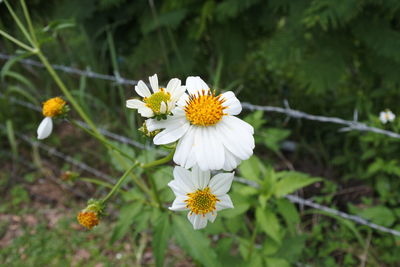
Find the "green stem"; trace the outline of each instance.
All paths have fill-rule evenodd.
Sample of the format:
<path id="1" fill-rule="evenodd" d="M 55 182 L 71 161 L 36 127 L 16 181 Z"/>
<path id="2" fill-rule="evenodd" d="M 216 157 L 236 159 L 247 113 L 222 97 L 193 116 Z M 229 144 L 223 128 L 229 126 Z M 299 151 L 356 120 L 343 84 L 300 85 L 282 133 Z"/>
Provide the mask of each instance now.
<path id="1" fill-rule="evenodd" d="M 122 184 L 129 175 L 132 170 L 139 164 L 137 163 L 135 163 L 125 172 L 114 186 L 110 192 L 109 191 L 108 195 L 101 201 L 103 205 L 104 204 L 118 191 Z"/>
<path id="2" fill-rule="evenodd" d="M 109 183 L 92 178 L 79 178 L 79 182 L 80 181 L 91 183 L 94 184 L 108 188 L 113 188 L 113 185 Z"/>
<path id="3" fill-rule="evenodd" d="M 34 48 L 32 48 L 10 35 L 6 32 L 2 30 L 0 30 L 0 35 L 1 35 L 10 41 L 14 43 L 24 49 L 33 53 L 35 53 L 36 52 Z"/>
<path id="4" fill-rule="evenodd" d="M 22 7 L 25 18 L 26 22 L 27 21 L 29 32 L 30 30 L 30 34 L 35 44 L 37 44 L 37 40 L 36 37 L 32 23 L 28 10 L 26 5 L 25 0 L 21 0 L 20 2 Z"/>
<path id="5" fill-rule="evenodd" d="M 249 249 L 248 256 L 248 260 L 252 259 L 251 258 L 255 243 L 255 240 L 257 236 L 258 226 L 257 224 L 256 224 L 253 231 L 251 239 L 250 243 L 251 242 Z"/>
<path id="6" fill-rule="evenodd" d="M 160 199 L 159 195 L 157 191 L 157 187 L 154 180 L 153 176 L 151 176 L 149 177 L 151 185 L 151 186 L 154 196 L 154 198 L 158 204 L 158 206 L 161 212 L 162 210 L 163 212 L 164 207 L 163 209 L 162 203 Z"/>
<path id="7" fill-rule="evenodd" d="M 19 19 L 17 15 L 15 13 L 10 5 L 7 0 L 5 0 L 4 3 L 5 3 L 8 10 L 19 28 L 22 32 L 26 39 L 33 45 L 36 44 L 32 41 L 31 37 L 27 31 L 25 27 Z"/>
<path id="8" fill-rule="evenodd" d="M 145 164 L 141 164 L 141 166 L 144 170 L 145 169 L 157 166 L 168 162 L 173 159 L 174 153 L 175 153 L 175 149 L 173 149 L 170 153 L 170 154 L 165 157 L 155 161 Z"/>
<path id="9" fill-rule="evenodd" d="M 97 135 L 88 129 L 79 124 L 76 120 L 71 120 L 70 122 L 77 127 L 78 127 L 101 142 L 103 145 L 107 146 L 111 149 L 116 151 L 127 158 L 133 162 L 136 162 L 136 160 L 128 154 L 117 147 L 107 140 L 108 139 L 101 138 Z"/>

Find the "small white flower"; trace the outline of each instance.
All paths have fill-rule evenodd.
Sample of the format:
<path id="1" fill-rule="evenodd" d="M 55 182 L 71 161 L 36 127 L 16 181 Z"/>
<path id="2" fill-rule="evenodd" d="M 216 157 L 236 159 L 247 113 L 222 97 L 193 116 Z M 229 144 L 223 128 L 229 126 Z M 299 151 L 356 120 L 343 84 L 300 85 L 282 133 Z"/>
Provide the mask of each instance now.
<path id="1" fill-rule="evenodd" d="M 53 124 L 52 117 L 45 117 L 41 122 L 37 130 L 37 138 L 40 140 L 47 138 L 51 133 L 53 128 Z"/>
<path id="2" fill-rule="evenodd" d="M 159 121 L 152 119 L 146 120 L 146 126 L 149 131 L 154 131 L 160 129 L 166 129 L 155 136 L 153 141 L 157 145 L 172 143 L 179 139 L 174 156 L 174 162 L 188 169 L 197 164 L 203 170 L 219 170 L 223 169 L 229 171 L 235 168 L 241 161 L 249 158 L 253 153 L 254 146 L 253 127 L 235 116 L 241 112 L 242 108 L 240 103 L 233 92 L 229 91 L 217 96 L 211 91 L 206 83 L 199 77 L 188 77 L 185 83 L 189 94 L 183 94 L 177 103 L 177 107 L 172 112 L 173 115 L 164 120 Z"/>
<path id="3" fill-rule="evenodd" d="M 159 88 L 157 74 L 155 74 L 149 78 L 150 83 L 153 93 L 149 89 L 145 83 L 141 79 L 135 87 L 137 94 L 143 97 L 143 101 L 136 99 L 131 99 L 126 101 L 126 107 L 133 109 L 138 109 L 138 112 L 144 117 L 150 118 L 158 115 L 169 114 L 175 106 L 177 100 L 181 97 L 185 90 L 185 86 L 181 86 L 181 81 L 176 78 L 170 80 L 166 88 Z"/>
<path id="4" fill-rule="evenodd" d="M 392 122 L 395 118 L 396 117 L 394 113 L 391 111 L 387 109 L 385 111 L 381 111 L 379 117 L 380 121 L 384 124 L 386 124 L 388 122 Z"/>
<path id="5" fill-rule="evenodd" d="M 174 178 L 168 185 L 173 191 L 176 197 L 176 198 L 169 209 L 175 211 L 189 211 L 188 216 L 187 217 L 195 229 L 201 229 L 206 227 L 208 221 L 213 222 L 215 221 L 218 211 L 229 208 L 233 208 L 233 204 L 230 197 L 227 193 L 229 190 L 233 181 L 234 173 L 220 173 L 216 175 L 210 180 L 210 171 L 202 171 L 196 166 L 192 167 L 192 172 L 177 165 L 173 170 Z"/>

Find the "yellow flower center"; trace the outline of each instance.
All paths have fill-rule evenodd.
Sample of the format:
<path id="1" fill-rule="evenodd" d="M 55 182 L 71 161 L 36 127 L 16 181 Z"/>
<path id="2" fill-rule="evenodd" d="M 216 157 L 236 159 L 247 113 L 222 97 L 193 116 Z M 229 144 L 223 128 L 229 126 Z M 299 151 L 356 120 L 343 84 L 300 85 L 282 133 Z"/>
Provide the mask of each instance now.
<path id="1" fill-rule="evenodd" d="M 219 201 L 215 195 L 210 192 L 210 188 L 206 186 L 206 188 L 202 190 L 198 189 L 196 192 L 187 194 L 188 198 L 185 201 L 187 205 L 185 206 L 190 209 L 192 213 L 205 215 L 206 214 L 215 210 L 216 210 L 216 202 Z"/>
<path id="2" fill-rule="evenodd" d="M 153 110 L 154 113 L 160 113 L 161 103 L 164 102 L 165 102 L 166 105 L 167 103 L 171 98 L 171 97 L 170 93 L 165 91 L 164 88 L 160 88 L 160 91 L 157 92 L 153 94 L 149 97 L 145 97 L 144 100 L 144 101 L 146 104 L 146 106 Z"/>
<path id="3" fill-rule="evenodd" d="M 222 111 L 227 107 L 221 106 L 225 100 L 221 99 L 221 95 L 215 96 L 215 92 L 207 91 L 203 90 L 202 92 L 198 92 L 197 95 L 190 95 L 185 107 L 186 116 L 189 121 L 194 125 L 203 126 L 208 126 L 213 125 L 217 123 L 221 120 L 223 115 L 227 115 Z"/>
<path id="4" fill-rule="evenodd" d="M 83 211 L 79 213 L 77 217 L 78 222 L 83 226 L 89 229 L 90 231 L 94 226 L 98 225 L 100 220 L 99 219 L 96 212 L 90 211 Z"/>
<path id="5" fill-rule="evenodd" d="M 60 115 L 63 111 L 63 107 L 64 107 L 66 103 L 62 98 L 58 97 L 55 97 L 48 100 L 43 103 L 43 107 L 42 112 L 44 116 L 48 117 L 52 117 Z"/>

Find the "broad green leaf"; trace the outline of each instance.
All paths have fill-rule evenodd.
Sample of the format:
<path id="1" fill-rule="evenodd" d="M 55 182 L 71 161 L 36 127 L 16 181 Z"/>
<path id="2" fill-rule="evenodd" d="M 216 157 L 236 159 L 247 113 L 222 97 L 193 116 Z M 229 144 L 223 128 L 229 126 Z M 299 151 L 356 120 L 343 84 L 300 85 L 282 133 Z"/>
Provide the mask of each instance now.
<path id="1" fill-rule="evenodd" d="M 243 177 L 249 180 L 256 181 L 260 182 L 260 177 L 262 169 L 262 164 L 260 160 L 256 156 L 252 156 L 252 157 L 245 161 L 243 161 L 239 167 L 240 172 Z"/>
<path id="2" fill-rule="evenodd" d="M 267 266 L 268 267 L 289 267 L 291 266 L 289 262 L 284 259 L 280 258 L 273 258 L 267 257 L 269 258 L 265 258 L 265 259 Z"/>
<path id="3" fill-rule="evenodd" d="M 357 212 L 358 215 L 368 220 L 370 220 L 374 223 L 384 226 L 389 227 L 394 223 L 396 219 L 392 211 L 388 208 L 384 206 L 380 205 L 380 206 L 371 207 L 360 210 L 362 211 Z"/>
<path id="4" fill-rule="evenodd" d="M 321 178 L 315 178 L 311 177 L 306 174 L 298 172 L 290 171 L 292 172 L 280 172 L 278 176 L 282 178 L 276 183 L 274 190 L 274 193 L 277 198 L 282 197 L 286 195 L 294 192 L 313 183 L 320 181 L 321 181 Z"/>
<path id="5" fill-rule="evenodd" d="M 286 199 L 278 199 L 276 202 L 278 210 L 278 211 L 282 216 L 284 219 L 289 230 L 292 235 L 295 235 L 296 231 L 296 225 L 301 222 L 300 221 L 300 217 L 297 210 L 294 205 L 294 204 L 289 201 Z"/>
<path id="6" fill-rule="evenodd" d="M 171 233 L 171 226 L 168 214 L 164 212 L 159 218 L 154 226 L 153 237 L 152 244 L 153 252 L 156 262 L 156 266 L 163 266 L 165 253 Z"/>
<path id="7" fill-rule="evenodd" d="M 263 131 L 264 140 L 264 144 L 270 149 L 275 152 L 278 152 L 280 149 L 280 143 L 290 135 L 290 131 L 285 129 L 273 128 L 267 128 L 264 133 Z"/>
<path id="8" fill-rule="evenodd" d="M 209 239 L 203 235 L 201 231 L 193 229 L 192 225 L 186 218 L 179 216 L 173 216 L 173 223 L 174 235 L 181 248 L 185 250 L 191 257 L 197 261 L 201 262 L 205 266 L 221 266 L 218 261 L 215 251 L 211 248 Z"/>
<path id="9" fill-rule="evenodd" d="M 263 209 L 259 207 L 259 208 L 256 209 L 256 217 L 257 223 L 261 230 L 269 236 L 275 241 L 280 244 L 281 242 L 281 229 L 279 221 L 275 213 L 271 211 L 271 210 L 267 208 Z"/>

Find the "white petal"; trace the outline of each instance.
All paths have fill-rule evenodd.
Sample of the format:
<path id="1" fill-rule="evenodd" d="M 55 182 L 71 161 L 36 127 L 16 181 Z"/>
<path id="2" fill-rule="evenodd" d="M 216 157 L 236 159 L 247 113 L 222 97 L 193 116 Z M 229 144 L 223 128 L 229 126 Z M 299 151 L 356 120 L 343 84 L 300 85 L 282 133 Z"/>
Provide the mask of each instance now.
<path id="1" fill-rule="evenodd" d="M 207 219 L 211 222 L 213 223 L 215 220 L 217 216 L 217 212 L 215 210 L 214 212 L 210 212 L 206 214 Z"/>
<path id="2" fill-rule="evenodd" d="M 180 86 L 175 89 L 175 90 L 171 95 L 171 100 L 174 101 L 178 101 L 182 96 L 183 95 L 185 94 L 186 88 L 185 86 Z"/>
<path id="3" fill-rule="evenodd" d="M 146 106 L 144 106 L 139 108 L 138 109 L 138 113 L 141 114 L 142 117 L 150 118 L 154 116 L 155 115 L 153 111 L 153 110 Z"/>
<path id="4" fill-rule="evenodd" d="M 393 121 L 395 118 L 395 116 L 393 112 L 392 114 L 391 110 L 388 115 L 388 119 L 389 121 Z"/>
<path id="5" fill-rule="evenodd" d="M 220 123 L 216 125 L 218 129 L 219 137 L 222 141 L 225 147 L 233 154 L 237 157 L 242 160 L 246 160 L 253 154 L 254 144 L 253 130 L 252 126 L 241 120 L 235 117 L 231 116 L 224 116 Z"/>
<path id="6" fill-rule="evenodd" d="M 233 179 L 234 175 L 233 171 L 232 173 L 220 173 L 214 176 L 210 181 L 209 186 L 211 190 L 211 192 L 217 196 L 223 195 L 227 193 L 230 189 Z"/>
<path id="7" fill-rule="evenodd" d="M 216 205 L 216 209 L 217 211 L 229 208 L 234 208 L 231 198 L 226 194 L 227 195 L 219 196 L 218 199 L 221 200 L 217 202 Z"/>
<path id="8" fill-rule="evenodd" d="M 168 183 L 168 186 L 171 188 L 174 193 L 176 197 L 181 196 L 183 197 L 186 196 L 187 193 L 190 193 L 189 190 L 184 190 L 188 188 L 184 187 L 182 187 L 180 182 L 174 179 Z"/>
<path id="9" fill-rule="evenodd" d="M 185 117 L 179 113 L 176 112 L 173 116 L 168 116 L 166 120 L 161 120 L 159 121 L 155 119 L 151 119 L 146 121 L 146 126 L 149 131 L 152 131 L 160 129 L 166 128 L 172 125 L 174 126 L 179 123 L 181 125 L 188 123 Z"/>
<path id="10" fill-rule="evenodd" d="M 177 164 L 182 166 L 188 169 L 189 168 L 193 166 L 195 160 L 195 156 L 193 152 L 192 151 L 194 144 L 194 137 L 193 133 L 194 129 L 194 126 L 189 126 L 188 130 L 185 134 L 179 141 L 177 145 L 173 160 Z M 193 162 L 193 164 L 192 165 L 189 163 Z M 193 160 L 190 159 L 193 158 Z"/>
<path id="11" fill-rule="evenodd" d="M 185 93 L 186 94 L 182 94 L 182 96 L 177 100 L 177 104 L 181 109 L 185 109 L 184 108 L 186 105 L 189 99 L 189 95 Z"/>
<path id="12" fill-rule="evenodd" d="M 150 97 L 151 95 L 150 91 L 145 83 L 144 83 L 141 79 L 135 87 L 135 91 L 138 92 L 136 93 L 142 97 Z"/>
<path id="13" fill-rule="evenodd" d="M 178 196 L 180 197 L 176 197 L 176 198 L 169 209 L 175 211 L 189 210 L 186 207 L 187 205 L 184 201 L 188 198 L 184 196 Z"/>
<path id="14" fill-rule="evenodd" d="M 165 114 L 167 110 L 167 106 L 165 102 L 163 102 L 165 101 L 161 102 L 160 107 L 160 112 L 161 114 Z"/>
<path id="15" fill-rule="evenodd" d="M 189 171 L 184 168 L 176 165 L 173 171 L 174 178 L 179 184 L 179 185 L 186 194 L 195 192 L 197 189 L 195 185 L 190 178 L 192 176 L 191 175 L 190 171 Z"/>
<path id="16" fill-rule="evenodd" d="M 166 90 L 166 91 L 170 93 L 171 95 L 172 96 L 177 88 L 180 87 L 181 83 L 180 79 L 174 78 L 170 80 L 167 85 Z"/>
<path id="17" fill-rule="evenodd" d="M 152 88 L 154 93 L 158 92 L 159 90 L 158 79 L 157 74 L 153 74 L 155 75 L 149 77 L 150 84 Z"/>
<path id="18" fill-rule="evenodd" d="M 192 224 L 195 230 L 201 229 L 206 227 L 207 223 L 207 217 L 200 214 L 196 214 L 189 212 L 187 218 L 188 216 L 188 219 Z"/>
<path id="19" fill-rule="evenodd" d="M 229 91 L 227 92 L 226 92 L 221 95 L 224 100 L 225 98 L 225 100 L 222 104 L 222 106 L 227 107 L 224 111 L 226 113 L 230 115 L 237 115 L 242 111 L 242 107 L 240 102 L 236 97 L 234 93 L 230 91 Z"/>
<path id="20" fill-rule="evenodd" d="M 208 184 L 210 180 L 210 172 L 209 170 L 205 171 L 202 171 L 196 164 L 192 169 L 192 178 L 193 182 L 198 189 L 204 189 Z"/>
<path id="21" fill-rule="evenodd" d="M 203 90 L 207 91 L 209 90 L 209 86 L 198 76 L 189 76 L 186 80 L 186 86 L 189 93 L 190 94 L 197 94 L 195 93 L 200 92 Z"/>
<path id="22" fill-rule="evenodd" d="M 41 122 L 37 130 L 37 138 L 40 140 L 47 138 L 51 133 L 53 128 L 53 124 L 52 119 L 51 117 L 45 117 Z"/>
<path id="23" fill-rule="evenodd" d="M 153 140 L 154 144 L 159 145 L 164 144 L 168 144 L 176 141 L 179 139 L 186 133 L 190 126 L 190 124 L 186 122 L 182 124 L 179 120 L 173 124 L 169 126 L 164 130 L 156 135 L 154 139 Z"/>
<path id="24" fill-rule="evenodd" d="M 228 171 L 230 171 L 234 169 L 240 164 L 241 160 L 233 154 L 227 149 L 225 149 L 225 161 L 224 163 L 223 170 Z"/>
<path id="25" fill-rule="evenodd" d="M 138 109 L 145 106 L 145 103 L 137 99 L 130 99 L 126 101 L 126 107 L 129 108 L 134 109 Z"/>

